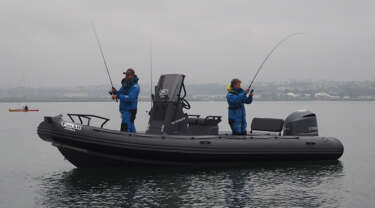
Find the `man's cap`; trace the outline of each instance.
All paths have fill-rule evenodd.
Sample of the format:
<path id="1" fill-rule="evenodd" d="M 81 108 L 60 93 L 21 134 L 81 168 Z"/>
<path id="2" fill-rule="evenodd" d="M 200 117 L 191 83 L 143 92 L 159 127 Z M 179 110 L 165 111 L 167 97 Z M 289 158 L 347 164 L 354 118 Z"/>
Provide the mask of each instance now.
<path id="1" fill-rule="evenodd" d="M 124 74 L 128 75 L 126 74 L 130 74 L 134 75 L 135 73 L 134 69 L 130 68 L 129 68 L 124 72 L 122 73 Z"/>

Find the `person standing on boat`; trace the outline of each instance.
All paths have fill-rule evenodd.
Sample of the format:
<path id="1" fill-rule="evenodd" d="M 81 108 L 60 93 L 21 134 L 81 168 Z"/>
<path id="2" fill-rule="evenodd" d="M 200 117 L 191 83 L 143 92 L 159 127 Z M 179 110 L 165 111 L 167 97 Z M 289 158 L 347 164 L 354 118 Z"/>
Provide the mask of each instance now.
<path id="1" fill-rule="evenodd" d="M 246 113 L 244 104 L 248 104 L 252 103 L 253 99 L 253 90 L 248 89 L 244 90 L 241 87 L 241 81 L 236 78 L 231 80 L 231 82 L 227 87 L 227 93 L 226 98 L 229 106 L 228 107 L 228 119 L 232 132 L 233 135 L 246 135 L 246 128 L 247 124 L 246 119 Z M 250 92 L 249 96 L 246 95 Z"/>
<path id="2" fill-rule="evenodd" d="M 125 74 L 125 78 L 121 81 L 122 87 L 117 91 L 114 87 L 112 90 L 112 99 L 119 99 L 120 101 L 119 109 L 121 113 L 122 120 L 121 127 L 121 131 L 133 132 L 134 134 L 136 130 L 134 123 L 136 116 L 137 110 L 138 96 L 140 92 L 140 87 L 138 84 L 138 78 L 133 69 L 130 68 L 122 74 Z"/>

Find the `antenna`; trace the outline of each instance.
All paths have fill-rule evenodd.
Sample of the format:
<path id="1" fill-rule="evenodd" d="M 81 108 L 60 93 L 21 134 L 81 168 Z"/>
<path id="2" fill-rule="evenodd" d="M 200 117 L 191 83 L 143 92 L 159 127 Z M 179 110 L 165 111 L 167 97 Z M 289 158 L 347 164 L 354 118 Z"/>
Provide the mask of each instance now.
<path id="1" fill-rule="evenodd" d="M 152 99 L 153 95 L 153 70 L 152 66 L 153 62 L 152 55 L 152 38 L 150 41 L 150 46 L 149 51 L 150 49 L 149 53 L 150 51 L 150 91 L 151 105 L 151 109 L 153 105 L 153 97 Z"/>

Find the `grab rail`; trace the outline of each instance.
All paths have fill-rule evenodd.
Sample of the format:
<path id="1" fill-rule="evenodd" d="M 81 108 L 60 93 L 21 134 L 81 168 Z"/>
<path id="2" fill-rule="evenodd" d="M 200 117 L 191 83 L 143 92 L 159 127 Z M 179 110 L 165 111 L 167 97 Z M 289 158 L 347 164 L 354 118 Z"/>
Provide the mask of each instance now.
<path id="1" fill-rule="evenodd" d="M 77 117 L 82 125 L 83 123 L 82 117 L 83 118 L 87 119 L 87 125 L 90 126 L 90 123 L 92 118 L 98 118 L 104 120 L 100 127 L 103 128 L 103 127 L 110 119 L 103 117 L 95 115 L 87 114 L 73 114 L 69 113 L 67 114 L 69 118 L 70 118 L 72 122 L 76 122 L 75 121 L 73 118 L 73 117 Z"/>

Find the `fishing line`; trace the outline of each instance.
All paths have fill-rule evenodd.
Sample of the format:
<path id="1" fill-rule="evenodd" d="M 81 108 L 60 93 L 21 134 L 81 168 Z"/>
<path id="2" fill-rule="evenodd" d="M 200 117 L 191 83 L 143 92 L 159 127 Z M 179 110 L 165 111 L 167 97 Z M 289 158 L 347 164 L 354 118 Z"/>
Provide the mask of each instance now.
<path id="1" fill-rule="evenodd" d="M 279 41 L 272 49 L 267 55 L 263 61 L 258 68 L 248 88 L 249 88 L 250 90 L 252 85 L 259 73 L 265 63 L 275 50 L 284 42 L 290 38 L 297 35 L 301 35 L 304 33 L 293 33 L 289 35 Z"/>

